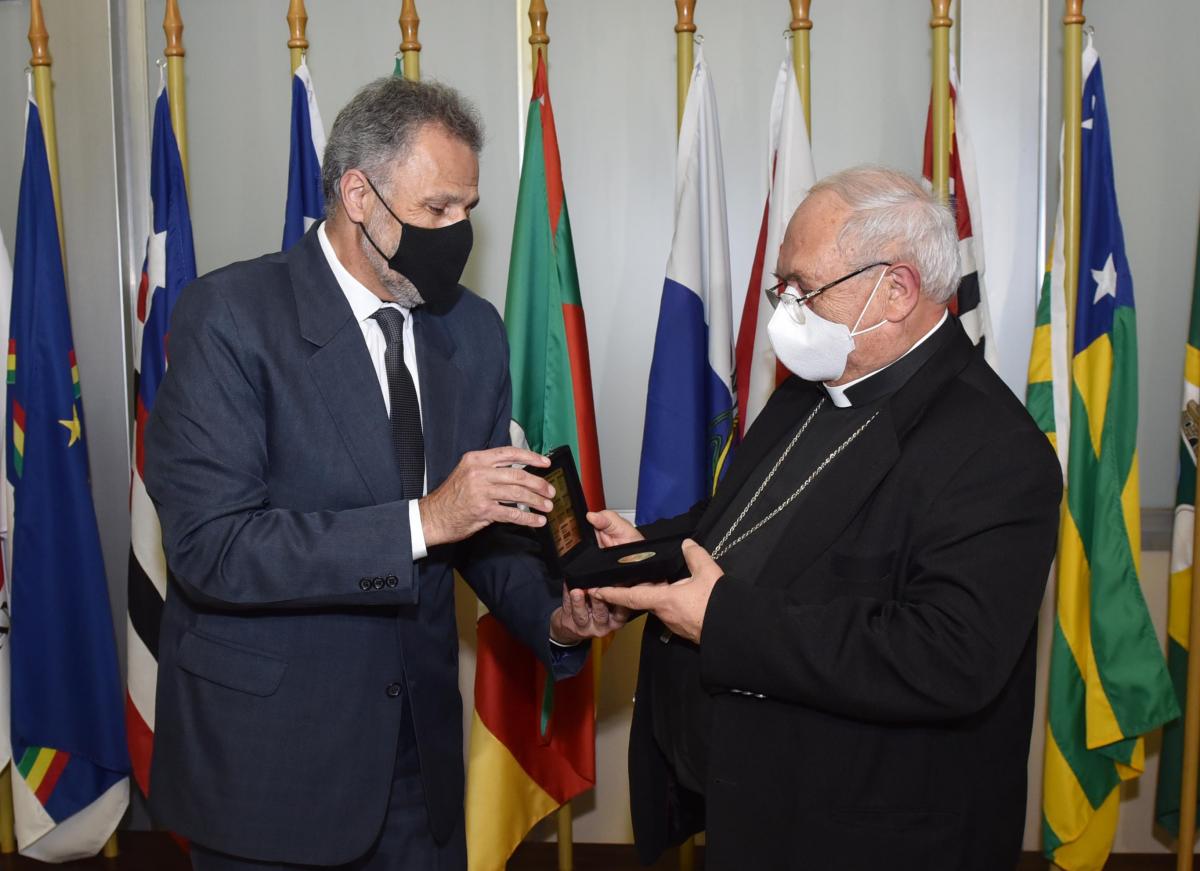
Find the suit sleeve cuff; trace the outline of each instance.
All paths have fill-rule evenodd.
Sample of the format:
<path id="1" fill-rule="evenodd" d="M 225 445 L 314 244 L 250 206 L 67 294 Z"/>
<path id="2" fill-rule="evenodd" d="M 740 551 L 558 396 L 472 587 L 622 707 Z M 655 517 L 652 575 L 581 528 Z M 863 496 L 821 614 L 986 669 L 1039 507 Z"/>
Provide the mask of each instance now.
<path id="1" fill-rule="evenodd" d="M 412 557 L 414 561 L 425 558 L 428 554 L 424 536 L 418 500 L 412 499 L 409 503 L 409 524 L 410 528 Z"/>

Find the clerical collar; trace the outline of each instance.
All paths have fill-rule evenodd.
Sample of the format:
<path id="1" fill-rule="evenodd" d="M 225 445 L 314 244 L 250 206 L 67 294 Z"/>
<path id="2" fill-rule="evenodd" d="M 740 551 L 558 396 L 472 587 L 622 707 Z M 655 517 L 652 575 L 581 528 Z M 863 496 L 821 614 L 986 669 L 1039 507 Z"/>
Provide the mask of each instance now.
<path id="1" fill-rule="evenodd" d="M 935 335 L 942 332 L 949 318 L 949 312 L 945 310 L 940 320 L 904 354 L 888 365 L 843 385 L 834 386 L 823 384 L 835 406 L 841 408 L 864 404 L 892 393 L 905 383 L 937 349 L 942 341 L 930 341 Z"/>

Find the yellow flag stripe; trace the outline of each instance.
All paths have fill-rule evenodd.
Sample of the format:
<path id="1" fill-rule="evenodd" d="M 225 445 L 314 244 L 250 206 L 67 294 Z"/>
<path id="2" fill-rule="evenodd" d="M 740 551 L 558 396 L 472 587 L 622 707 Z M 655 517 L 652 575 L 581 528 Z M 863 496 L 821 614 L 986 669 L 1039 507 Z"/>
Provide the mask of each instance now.
<path id="1" fill-rule="evenodd" d="M 1073 362 L 1073 372 L 1074 382 L 1082 398 L 1087 411 L 1087 420 L 1093 452 L 1096 457 L 1101 456 L 1103 430 L 1107 416 L 1107 407 L 1112 378 L 1113 358 L 1110 336 L 1106 333 L 1100 336 L 1085 349 L 1076 355 Z"/>
<path id="2" fill-rule="evenodd" d="M 1115 788 L 1091 817 L 1086 826 L 1076 838 L 1058 848 L 1054 853 L 1054 863 L 1067 871 L 1102 871 L 1107 861 L 1115 835 L 1118 817 L 1120 789 Z"/>
<path id="3" fill-rule="evenodd" d="M 1171 574 L 1169 584 L 1168 633 L 1172 640 L 1186 650 L 1189 643 L 1189 622 L 1191 587 L 1191 566 Z"/>
<path id="4" fill-rule="evenodd" d="M 533 825 L 558 808 L 557 802 L 528 776 L 506 746 L 489 731 L 476 712 L 470 732 L 466 813 L 466 832 L 469 871 L 504 871 L 508 859 Z M 503 795 L 507 799 L 498 805 L 495 795 Z M 472 788 L 472 784 L 483 784 L 486 788 Z"/>

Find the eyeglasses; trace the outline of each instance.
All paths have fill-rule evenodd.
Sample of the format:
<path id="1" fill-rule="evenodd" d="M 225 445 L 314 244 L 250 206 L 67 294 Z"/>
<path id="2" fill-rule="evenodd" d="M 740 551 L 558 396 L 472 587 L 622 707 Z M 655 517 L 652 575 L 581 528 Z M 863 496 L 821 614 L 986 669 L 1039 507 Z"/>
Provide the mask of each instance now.
<path id="1" fill-rule="evenodd" d="M 804 304 L 828 290 L 875 267 L 880 266 L 891 267 L 894 263 L 885 261 L 879 261 L 864 266 L 818 288 L 811 291 L 805 291 L 787 280 L 781 281 L 777 284 L 763 289 L 772 307 L 777 308 L 780 302 L 785 302 L 791 315 L 795 318 L 799 306 Z"/>

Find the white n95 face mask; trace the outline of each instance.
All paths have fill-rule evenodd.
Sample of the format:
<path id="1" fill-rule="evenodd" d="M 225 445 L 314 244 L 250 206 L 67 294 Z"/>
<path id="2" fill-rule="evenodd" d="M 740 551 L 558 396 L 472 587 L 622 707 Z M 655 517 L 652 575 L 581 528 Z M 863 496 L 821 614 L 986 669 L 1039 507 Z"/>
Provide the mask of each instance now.
<path id="1" fill-rule="evenodd" d="M 808 304 L 799 305 L 793 302 L 781 301 L 768 323 L 768 337 L 779 361 L 789 370 L 804 380 L 825 382 L 838 380 L 845 371 L 849 354 L 855 347 L 854 337 L 881 327 L 886 323 L 886 319 L 866 329 L 858 330 L 858 325 L 874 297 L 888 270 L 884 268 L 852 329 L 843 324 L 829 321 L 816 314 Z"/>

